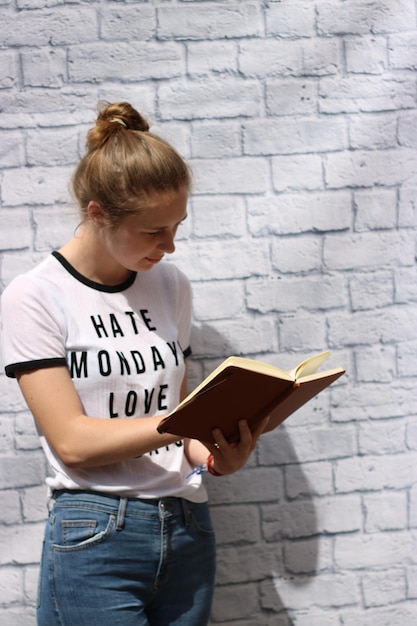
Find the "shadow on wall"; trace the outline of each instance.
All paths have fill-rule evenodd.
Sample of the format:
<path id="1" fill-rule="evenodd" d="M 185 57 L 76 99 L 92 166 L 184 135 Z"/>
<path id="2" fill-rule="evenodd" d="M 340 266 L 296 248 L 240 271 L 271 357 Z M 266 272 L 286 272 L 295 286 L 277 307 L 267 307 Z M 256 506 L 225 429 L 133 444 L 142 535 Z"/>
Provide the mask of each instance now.
<path id="1" fill-rule="evenodd" d="M 236 474 L 220 478 L 204 476 L 209 496 L 213 524 L 216 532 L 218 557 L 216 585 L 212 614 L 213 623 L 251 625 L 258 624 L 280 626 L 292 626 L 284 598 L 292 595 L 309 583 L 317 570 L 319 550 L 316 513 L 312 497 L 312 491 L 285 427 L 281 425 L 276 430 L 261 437 L 255 450 L 246 467 Z M 212 327 L 203 325 L 193 329 L 193 358 L 190 363 L 192 388 L 223 359 L 235 353 L 231 344 Z M 208 366 L 202 373 L 202 360 Z M 199 381 L 195 375 L 199 366 L 200 370 Z"/>

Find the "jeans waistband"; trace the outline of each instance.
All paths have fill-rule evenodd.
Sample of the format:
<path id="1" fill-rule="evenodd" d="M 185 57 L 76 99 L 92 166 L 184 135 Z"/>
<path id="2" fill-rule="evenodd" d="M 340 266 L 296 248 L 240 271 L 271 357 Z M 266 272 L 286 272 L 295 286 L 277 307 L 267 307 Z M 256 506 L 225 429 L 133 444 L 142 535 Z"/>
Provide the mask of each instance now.
<path id="1" fill-rule="evenodd" d="M 177 497 L 167 497 L 155 499 L 142 499 L 125 497 L 114 494 L 104 494 L 99 492 L 80 490 L 56 490 L 52 492 L 49 504 L 50 511 L 56 504 L 58 507 L 69 506 L 74 506 L 82 508 L 83 504 L 88 507 L 96 507 L 117 514 L 117 522 L 116 526 L 118 530 L 122 529 L 124 525 L 125 516 L 138 516 L 142 515 L 155 516 L 161 519 L 166 517 L 181 516 L 186 520 L 188 519 L 192 508 L 206 503 L 196 503 Z"/>

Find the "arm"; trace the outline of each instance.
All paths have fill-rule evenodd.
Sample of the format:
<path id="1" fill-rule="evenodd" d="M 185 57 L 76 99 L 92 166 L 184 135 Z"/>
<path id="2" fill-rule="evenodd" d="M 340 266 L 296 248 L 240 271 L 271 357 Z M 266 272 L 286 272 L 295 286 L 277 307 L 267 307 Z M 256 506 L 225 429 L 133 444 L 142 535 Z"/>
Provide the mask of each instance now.
<path id="1" fill-rule="evenodd" d="M 69 467 L 91 467 L 114 463 L 141 455 L 157 448 L 174 443 L 181 439 L 173 435 L 157 433 L 156 427 L 163 416 L 136 418 L 103 419 L 85 415 L 78 395 L 66 367 L 39 369 L 19 374 L 18 381 L 25 400 L 40 429 L 59 458 Z"/>

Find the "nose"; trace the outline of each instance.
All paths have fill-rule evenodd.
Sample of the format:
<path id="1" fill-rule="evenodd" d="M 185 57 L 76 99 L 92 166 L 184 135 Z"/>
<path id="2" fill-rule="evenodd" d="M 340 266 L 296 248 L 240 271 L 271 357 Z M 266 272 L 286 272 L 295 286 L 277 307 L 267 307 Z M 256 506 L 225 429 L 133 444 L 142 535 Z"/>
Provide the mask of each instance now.
<path id="1" fill-rule="evenodd" d="M 175 239 L 175 233 L 168 230 L 164 232 L 160 242 L 158 246 L 160 249 L 169 254 L 174 252 L 175 250 L 174 237 Z"/>

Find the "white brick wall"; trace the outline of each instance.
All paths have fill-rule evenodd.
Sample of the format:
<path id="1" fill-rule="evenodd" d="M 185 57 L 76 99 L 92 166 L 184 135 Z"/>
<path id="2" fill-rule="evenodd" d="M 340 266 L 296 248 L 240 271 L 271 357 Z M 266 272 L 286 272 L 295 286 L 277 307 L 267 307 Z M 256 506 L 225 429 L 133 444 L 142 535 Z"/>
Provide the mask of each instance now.
<path id="1" fill-rule="evenodd" d="M 232 477 L 207 480 L 218 539 L 219 563 L 212 626 L 413 626 L 417 620 L 417 277 L 416 254 L 417 208 L 417 9 L 415 0 L 223 0 L 150 0 L 0 0 L 0 278 L 2 287 L 70 237 L 78 218 L 69 198 L 68 182 L 99 100 L 130 100 L 152 120 L 154 130 L 172 141 L 193 166 L 196 190 L 174 259 L 189 275 L 194 285 L 193 358 L 190 369 L 190 388 L 223 357 L 236 352 L 289 368 L 310 353 L 329 347 L 333 352 L 332 363 L 346 366 L 347 376 L 261 441 L 246 469 Z M 45 464 L 33 423 L 14 382 L 0 374 L 0 626 L 35 626 L 36 579 L 45 509 Z"/>

